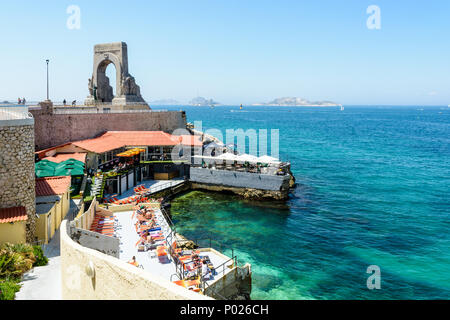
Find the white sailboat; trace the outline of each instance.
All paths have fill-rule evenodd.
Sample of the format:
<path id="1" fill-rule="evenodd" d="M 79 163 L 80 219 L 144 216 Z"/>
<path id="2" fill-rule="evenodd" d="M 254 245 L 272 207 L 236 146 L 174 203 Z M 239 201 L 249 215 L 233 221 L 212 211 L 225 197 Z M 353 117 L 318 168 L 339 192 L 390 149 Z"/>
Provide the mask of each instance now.
<path id="1" fill-rule="evenodd" d="M 340 111 L 344 111 L 344 108 L 342 104 L 340 104 Z"/>

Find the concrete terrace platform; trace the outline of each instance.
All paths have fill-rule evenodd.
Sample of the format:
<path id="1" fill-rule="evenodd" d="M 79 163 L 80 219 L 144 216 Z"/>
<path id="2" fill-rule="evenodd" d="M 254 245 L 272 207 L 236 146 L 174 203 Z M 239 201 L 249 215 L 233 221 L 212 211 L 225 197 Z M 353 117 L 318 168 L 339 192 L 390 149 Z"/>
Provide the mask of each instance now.
<path id="1" fill-rule="evenodd" d="M 133 211 L 125 211 L 123 212 L 115 212 L 114 214 L 117 219 L 117 223 L 119 227 L 117 231 L 117 235 L 120 239 L 120 260 L 128 262 L 135 256 L 137 262 L 141 265 L 144 270 L 152 273 L 170 281 L 174 281 L 179 280 L 176 275 L 176 266 L 169 254 L 165 259 L 160 261 L 156 254 L 152 254 L 155 250 L 143 252 L 138 252 L 136 244 L 140 238 L 135 230 L 136 216 L 132 220 Z M 199 257 L 208 256 L 214 267 L 218 267 L 226 262 L 229 258 L 212 251 L 203 251 L 208 249 L 201 249 Z M 160 210 L 155 210 L 158 220 L 165 238 L 170 234 L 171 229 Z M 206 282 L 209 284 L 213 282 L 223 275 L 221 270 L 225 270 L 224 275 L 231 270 L 228 268 L 220 268 L 219 273 L 214 275 Z M 226 265 L 233 264 L 230 260 Z"/>
<path id="2" fill-rule="evenodd" d="M 146 180 L 141 182 L 140 185 L 144 185 L 146 189 L 150 189 L 151 194 L 152 193 L 174 187 L 182 184 L 186 181 L 185 180 L 181 178 L 175 178 L 177 179 L 167 180 Z M 105 198 L 109 198 L 108 197 L 113 195 L 114 196 L 119 200 L 127 198 L 131 196 L 135 195 L 134 188 L 134 187 L 128 190 L 120 195 L 114 194 L 104 194 Z"/>

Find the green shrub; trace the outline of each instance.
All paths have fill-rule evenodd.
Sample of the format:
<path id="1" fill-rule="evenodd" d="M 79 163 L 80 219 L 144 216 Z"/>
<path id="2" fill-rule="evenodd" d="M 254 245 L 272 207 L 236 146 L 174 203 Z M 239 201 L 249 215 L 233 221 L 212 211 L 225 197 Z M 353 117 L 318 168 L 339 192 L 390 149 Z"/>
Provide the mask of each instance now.
<path id="1" fill-rule="evenodd" d="M 15 279 L 7 279 L 5 280 L 0 280 L 0 300 L 14 300 L 15 296 L 15 293 L 19 291 L 21 287 L 18 282 L 21 280 Z"/>
<path id="2" fill-rule="evenodd" d="M 32 247 L 28 245 L 13 245 L 8 243 L 4 243 L 0 248 L 0 278 L 19 277 L 24 273 L 32 268 L 35 261 L 35 259 Z"/>
<path id="3" fill-rule="evenodd" d="M 87 196 L 84 198 L 84 201 L 85 203 L 90 202 L 94 199 L 94 196 L 89 196 L 91 195 Z"/>
<path id="4" fill-rule="evenodd" d="M 15 297 L 15 293 L 20 290 L 19 282 L 20 282 L 23 274 L 35 266 L 42 266 L 48 264 L 48 259 L 44 255 L 42 248 L 39 246 L 34 246 L 27 244 L 15 244 L 5 243 L 0 246 L 0 300 L 13 300 Z"/>
<path id="5" fill-rule="evenodd" d="M 33 248 L 35 259 L 36 260 L 33 265 L 34 267 L 39 266 L 44 266 L 48 264 L 48 259 L 44 254 L 44 253 L 42 249 L 39 245 L 34 245 Z"/>

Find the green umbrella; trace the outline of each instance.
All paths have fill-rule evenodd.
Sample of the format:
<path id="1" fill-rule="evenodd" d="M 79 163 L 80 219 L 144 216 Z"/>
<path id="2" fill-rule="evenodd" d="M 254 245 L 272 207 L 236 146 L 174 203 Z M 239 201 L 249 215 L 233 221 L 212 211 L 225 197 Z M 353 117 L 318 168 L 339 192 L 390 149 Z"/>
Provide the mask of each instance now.
<path id="1" fill-rule="evenodd" d="M 37 177 L 62 176 L 68 176 L 83 175 L 85 166 L 83 162 L 73 159 L 69 159 L 58 164 L 47 160 L 41 160 L 35 164 L 35 171 Z"/>

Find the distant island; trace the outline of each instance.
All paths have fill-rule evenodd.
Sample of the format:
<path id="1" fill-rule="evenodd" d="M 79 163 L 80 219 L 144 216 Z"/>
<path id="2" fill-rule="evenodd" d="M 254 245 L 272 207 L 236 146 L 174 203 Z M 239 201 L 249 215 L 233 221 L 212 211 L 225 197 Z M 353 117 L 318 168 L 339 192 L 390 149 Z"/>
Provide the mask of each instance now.
<path id="1" fill-rule="evenodd" d="M 255 106 L 261 105 L 264 106 L 325 106 L 337 106 L 340 104 L 330 101 L 313 101 L 313 102 L 306 99 L 295 97 L 284 97 L 282 98 L 278 98 L 273 100 L 273 101 L 266 103 L 252 104 Z"/>
<path id="2" fill-rule="evenodd" d="M 159 100 L 151 101 L 150 103 L 154 105 L 178 105 L 182 104 L 178 101 L 173 99 L 163 99 Z"/>
<path id="3" fill-rule="evenodd" d="M 215 101 L 212 99 L 207 99 L 203 97 L 195 97 L 197 98 L 193 98 L 189 103 L 190 105 L 195 106 L 207 106 L 216 105 L 220 105 L 220 103 Z"/>

